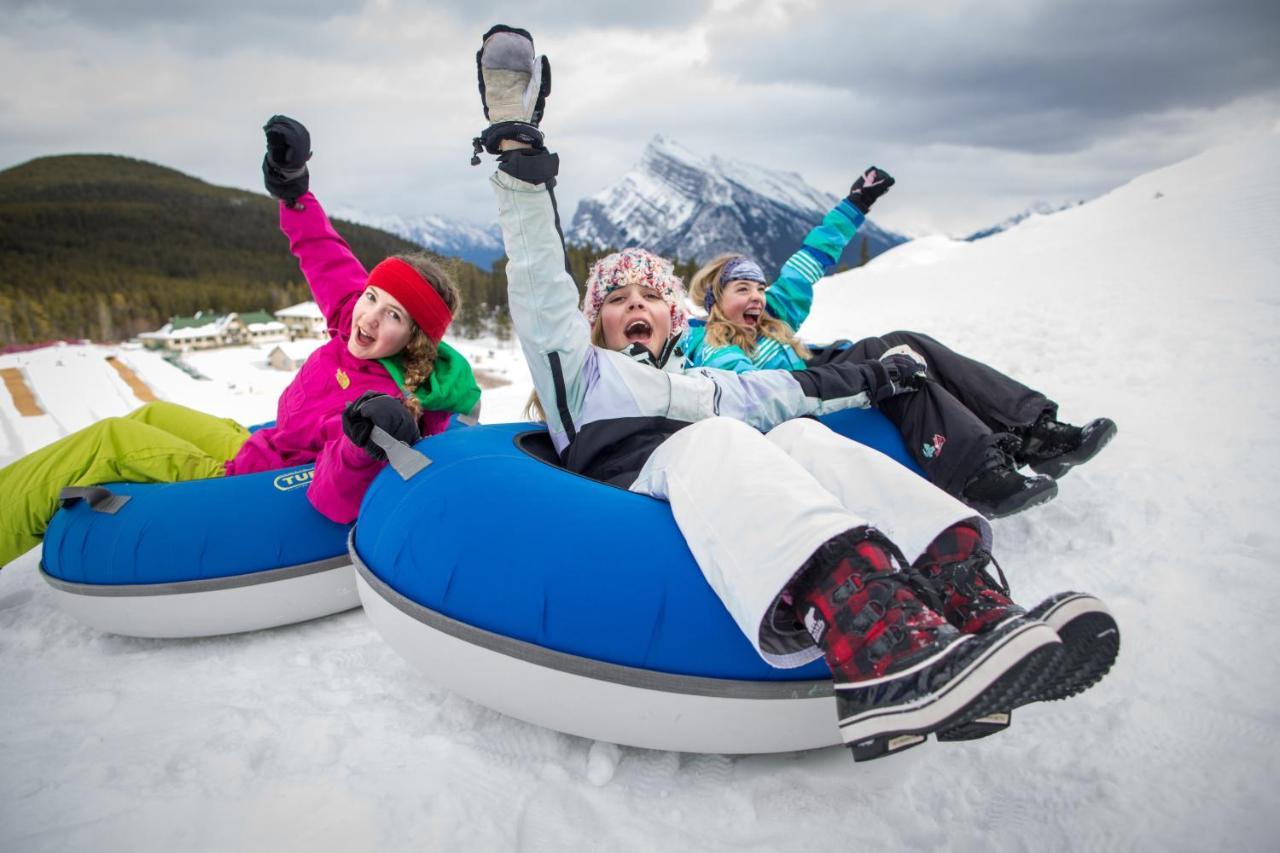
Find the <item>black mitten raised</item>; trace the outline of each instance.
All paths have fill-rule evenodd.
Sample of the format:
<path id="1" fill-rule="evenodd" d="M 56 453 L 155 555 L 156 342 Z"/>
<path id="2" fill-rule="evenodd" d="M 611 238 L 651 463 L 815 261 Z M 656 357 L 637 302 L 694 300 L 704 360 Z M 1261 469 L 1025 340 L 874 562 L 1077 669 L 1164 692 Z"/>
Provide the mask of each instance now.
<path id="1" fill-rule="evenodd" d="M 266 136 L 267 150 L 263 162 L 264 183 L 269 194 L 292 206 L 309 189 L 309 173 L 306 165 L 311 156 L 310 136 L 305 126 L 293 119 L 282 115 L 275 115 L 263 127 Z"/>
<path id="2" fill-rule="evenodd" d="M 410 445 L 420 439 L 420 432 L 413 416 L 401 400 L 386 394 L 368 391 L 346 406 L 342 416 L 344 433 L 356 446 L 360 447 L 374 459 L 381 460 L 386 459 L 385 452 L 372 439 L 373 427 L 380 427 L 395 439 Z"/>
<path id="3" fill-rule="evenodd" d="M 847 199 L 865 215 L 877 199 L 889 190 L 895 183 L 895 179 L 885 171 L 872 165 L 854 181 Z"/>

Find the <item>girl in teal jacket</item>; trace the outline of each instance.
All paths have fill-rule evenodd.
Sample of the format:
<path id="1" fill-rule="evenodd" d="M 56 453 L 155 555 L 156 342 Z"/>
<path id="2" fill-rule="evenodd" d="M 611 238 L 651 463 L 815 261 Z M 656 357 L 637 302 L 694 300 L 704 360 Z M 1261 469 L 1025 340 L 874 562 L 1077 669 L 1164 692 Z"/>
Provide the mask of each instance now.
<path id="1" fill-rule="evenodd" d="M 706 310 L 706 322 L 692 320 L 685 344 L 686 367 L 713 367 L 741 373 L 765 369 L 802 369 L 810 364 L 845 359 L 864 361 L 895 352 L 907 352 L 928 367 L 919 378 L 919 393 L 884 400 L 878 407 L 897 426 L 914 457 L 933 483 L 989 517 L 1001 517 L 1052 499 L 1058 493 L 1055 479 L 1096 454 L 1116 433 L 1115 423 L 1103 417 L 1079 428 L 1056 420 L 1057 403 L 989 366 L 959 354 L 925 334 L 903 331 L 832 346 L 814 355 L 795 335 L 811 310 L 814 284 L 829 271 L 863 223 L 872 203 L 894 183 L 893 177 L 873 166 L 855 181 L 848 197 L 840 201 L 806 237 L 800 249 L 787 260 L 771 284 L 758 264 L 744 255 L 724 254 L 701 268 L 691 280 L 690 298 Z M 1026 477 L 1017 469 L 1028 464 L 1036 474 Z"/>

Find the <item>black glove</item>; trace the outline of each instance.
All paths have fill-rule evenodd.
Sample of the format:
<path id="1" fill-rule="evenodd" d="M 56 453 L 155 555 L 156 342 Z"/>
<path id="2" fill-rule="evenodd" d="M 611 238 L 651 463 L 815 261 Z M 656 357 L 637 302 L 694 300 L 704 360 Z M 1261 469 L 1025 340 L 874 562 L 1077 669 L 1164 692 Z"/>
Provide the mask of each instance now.
<path id="1" fill-rule="evenodd" d="M 407 444 L 413 444 L 421 437 L 416 420 L 401 400 L 386 394 L 368 391 L 346 406 L 343 413 L 343 431 L 349 439 L 376 460 L 385 460 L 385 452 L 371 439 L 374 426 L 380 427 L 394 438 Z"/>
<path id="2" fill-rule="evenodd" d="M 309 173 L 306 165 L 311 156 L 309 132 L 300 122 L 280 114 L 272 117 L 264 127 L 267 145 L 267 151 L 263 161 L 264 182 L 268 192 L 292 207 L 298 198 L 309 190 Z"/>
<path id="3" fill-rule="evenodd" d="M 865 361 L 837 360 L 790 372 L 806 396 L 822 400 L 843 400 L 865 394 L 873 404 L 878 404 L 895 395 L 912 391 L 923 374 L 924 365 L 907 355 L 895 354 L 886 357 L 883 362 L 875 359 Z"/>
<path id="4" fill-rule="evenodd" d="M 916 390 L 926 379 L 926 366 L 905 353 L 895 353 L 882 356 L 878 363 L 885 367 L 888 382 L 876 389 L 875 403 L 896 395 Z"/>
<path id="5" fill-rule="evenodd" d="M 870 166 L 865 173 L 857 178 L 851 187 L 848 197 L 849 201 L 865 215 L 877 199 L 886 192 L 895 183 L 895 179 L 885 171 L 874 166 Z"/>
<path id="6" fill-rule="evenodd" d="M 483 36 L 481 49 L 476 54 L 478 84 L 485 116 L 490 122 L 489 127 L 473 140 L 475 152 L 471 162 L 478 165 L 481 149 L 498 155 L 503 139 L 513 139 L 543 148 L 543 134 L 538 128 L 551 88 L 551 75 L 549 62 L 545 56 L 535 56 L 531 35 L 525 30 L 496 24 Z"/>

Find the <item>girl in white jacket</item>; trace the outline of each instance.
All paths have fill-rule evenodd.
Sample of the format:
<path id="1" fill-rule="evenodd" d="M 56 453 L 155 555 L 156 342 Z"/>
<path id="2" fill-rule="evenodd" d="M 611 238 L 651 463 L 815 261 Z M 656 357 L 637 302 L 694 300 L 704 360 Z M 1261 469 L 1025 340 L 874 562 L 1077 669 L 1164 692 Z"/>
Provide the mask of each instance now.
<path id="1" fill-rule="evenodd" d="M 1053 627 L 1014 608 L 978 633 L 963 633 L 923 601 L 905 566 L 962 524 L 982 548 L 990 546 L 990 526 L 962 504 L 883 456 L 805 417 L 911 392 L 910 379 L 923 367 L 907 356 L 825 365 L 798 371 L 768 370 L 742 374 L 705 368 L 683 371 L 672 348 L 683 323 L 682 289 L 668 262 L 637 249 L 617 254 L 597 265 L 590 286 L 603 293 L 592 322 L 579 311 L 576 287 L 568 274 L 553 193 L 559 158 L 544 149 L 536 126 L 550 83 L 525 31 L 494 27 L 477 58 L 489 127 L 475 144 L 501 156 L 492 182 L 509 262 L 506 270 L 512 319 L 543 406 L 552 442 L 566 468 L 670 502 L 676 521 L 705 577 L 761 656 L 776 667 L 794 667 L 824 655 L 835 679 L 838 726 L 859 761 L 921 743 L 929 732 L 964 730 L 980 719 L 1052 693 L 1084 689 L 1059 671 L 1064 647 Z M 643 567 L 644 531 L 628 530 L 625 519 L 594 521 L 616 524 L 630 560 Z"/>

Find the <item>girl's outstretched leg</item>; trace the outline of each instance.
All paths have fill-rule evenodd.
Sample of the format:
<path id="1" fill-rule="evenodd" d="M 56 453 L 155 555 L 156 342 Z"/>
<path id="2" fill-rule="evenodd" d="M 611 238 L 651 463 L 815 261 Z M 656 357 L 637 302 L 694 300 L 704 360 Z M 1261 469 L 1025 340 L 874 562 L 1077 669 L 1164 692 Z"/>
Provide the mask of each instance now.
<path id="1" fill-rule="evenodd" d="M 929 364 L 929 375 L 995 432 L 1011 434 L 1021 441 L 1021 446 L 1013 448 L 1013 462 L 1018 467 L 1028 465 L 1037 473 L 1058 479 L 1075 466 L 1086 462 L 1098 453 L 1117 433 L 1116 423 L 1108 418 L 1098 418 L 1080 428 L 1057 420 L 1058 403 L 990 366 L 960 354 L 932 338 L 917 332 L 896 331 L 879 338 L 890 346 L 905 344 L 920 353 Z"/>
<path id="2" fill-rule="evenodd" d="M 908 448 L 932 483 L 991 518 L 1006 516 L 1054 498 L 1058 487 L 1048 477 L 1028 477 L 1021 474 L 1011 453 L 1021 445 L 1019 437 L 957 397 L 927 354 L 919 353 L 928 363 L 927 378 L 916 391 L 884 400 L 877 408 L 896 425 Z M 860 360 L 879 358 L 900 340 L 934 354 L 942 345 L 929 349 L 922 344 L 932 339 L 897 333 L 881 338 L 862 339 L 838 357 Z M 1015 383 L 1009 394 L 1008 407 L 1032 409 L 1046 404 L 1042 395 Z M 982 365 L 951 353 L 951 360 L 974 364 L 993 374 L 1000 375 Z"/>
<path id="3" fill-rule="evenodd" d="M 139 482 L 172 482 L 223 476 L 227 457 L 214 456 L 186 439 L 146 422 L 149 418 L 173 416 L 162 408 L 167 404 L 149 404 L 125 417 L 109 418 L 64 437 L 0 469 L 0 497 L 4 507 L 0 517 L 0 567 L 37 545 L 58 506 L 58 495 L 64 487 L 99 484 L 116 481 Z M 237 443 L 230 437 L 222 442 L 224 450 Z M 191 410 L 182 410 L 215 421 Z"/>
<path id="4" fill-rule="evenodd" d="M 964 406 L 996 432 L 1016 431 L 1031 426 L 1044 412 L 1055 413 L 1058 406 L 1044 394 L 1021 383 L 991 366 L 956 352 L 930 336 L 913 331 L 895 331 L 878 337 L 889 347 L 907 345 L 924 357 L 931 377 L 940 384 Z"/>
<path id="5" fill-rule="evenodd" d="M 135 421 L 155 427 L 193 445 L 209 456 L 228 461 L 235 456 L 249 436 L 249 431 L 235 420 L 217 417 L 197 410 L 166 401 L 157 401 L 145 405 L 124 416 L 126 420 Z"/>
<path id="6" fill-rule="evenodd" d="M 991 527 L 975 510 L 915 474 L 885 455 L 838 434 L 820 422 L 804 417 L 782 423 L 769 432 L 766 439 L 807 472 L 849 512 L 882 532 L 903 550 L 908 559 L 915 560 L 943 530 L 957 523 L 971 521 L 989 548 L 991 541 Z"/>
<path id="7" fill-rule="evenodd" d="M 669 500 L 675 519 L 705 577 L 763 658 L 776 666 L 797 666 L 823 654 L 833 669 L 841 734 L 859 760 L 878 757 L 921 742 L 928 733 L 961 724 L 1022 699 L 1048 676 L 1061 651 L 1057 636 L 1045 624 L 1021 620 L 980 637 L 962 635 L 919 601 L 905 573 L 895 569 L 889 555 L 894 548 L 850 507 L 877 505 L 876 497 L 892 493 L 898 474 L 885 472 L 882 483 L 863 481 L 864 495 L 851 486 L 848 502 L 836 497 L 773 442 L 739 421 L 712 419 L 688 426 L 665 441 L 649 459 L 631 490 Z M 858 453 L 879 458 L 923 489 L 941 496 L 945 504 L 933 508 L 894 503 L 927 519 L 918 529 L 909 517 L 899 529 L 922 550 L 953 518 L 972 516 L 972 512 L 878 453 L 846 441 Z M 872 469 L 851 464 L 846 472 L 853 478 Z"/>

